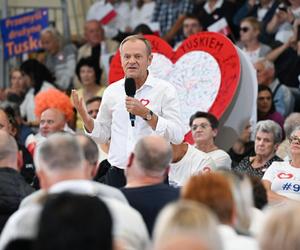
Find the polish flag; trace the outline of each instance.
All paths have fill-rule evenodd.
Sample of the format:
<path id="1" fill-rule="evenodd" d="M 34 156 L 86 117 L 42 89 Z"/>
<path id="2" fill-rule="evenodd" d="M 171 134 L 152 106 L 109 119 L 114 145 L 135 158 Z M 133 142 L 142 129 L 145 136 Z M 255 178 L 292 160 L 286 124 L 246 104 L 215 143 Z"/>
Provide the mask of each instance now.
<path id="1" fill-rule="evenodd" d="M 113 7 L 111 3 L 105 3 L 101 1 L 100 2 L 96 2 L 96 3 L 92 5 L 88 11 L 87 16 L 87 21 L 92 20 L 99 20 L 102 25 L 106 25 L 116 17 L 117 13 Z"/>
<path id="2" fill-rule="evenodd" d="M 208 27 L 207 30 L 213 32 L 217 32 L 222 34 L 226 36 L 227 36 L 232 33 L 231 32 L 231 31 L 227 21 L 224 17 L 220 19 Z"/>

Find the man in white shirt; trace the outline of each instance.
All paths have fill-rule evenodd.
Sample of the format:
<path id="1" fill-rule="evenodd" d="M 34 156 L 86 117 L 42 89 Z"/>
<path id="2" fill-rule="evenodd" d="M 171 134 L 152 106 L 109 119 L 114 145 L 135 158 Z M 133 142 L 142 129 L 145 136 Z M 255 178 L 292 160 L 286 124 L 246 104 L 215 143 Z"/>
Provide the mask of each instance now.
<path id="1" fill-rule="evenodd" d="M 124 186 L 126 182 L 124 175 L 123 170 L 127 164 L 127 160 L 134 147 L 137 140 L 147 135 L 153 134 L 162 136 L 168 141 L 174 144 L 178 144 L 182 142 L 184 133 L 184 129 L 181 122 L 179 101 L 176 90 L 171 84 L 163 80 L 155 78 L 149 74 L 147 69 L 152 60 L 151 47 L 149 42 L 141 35 L 128 36 L 123 40 L 120 46 L 121 62 L 126 77 L 112 84 L 105 90 L 99 112 L 95 120 L 90 117 L 87 112 L 83 101 L 79 100 L 76 90 L 72 91 L 74 105 L 82 118 L 85 125 L 86 132 L 97 139 L 101 143 L 106 143 L 110 140 L 110 149 L 108 155 L 108 160 L 113 167 L 107 173 L 106 183 L 118 187 Z M 124 88 L 125 78 L 133 78 L 136 86 L 136 92 L 135 97 L 126 96 Z M 131 125 L 128 112 L 136 116 L 135 126 Z"/>

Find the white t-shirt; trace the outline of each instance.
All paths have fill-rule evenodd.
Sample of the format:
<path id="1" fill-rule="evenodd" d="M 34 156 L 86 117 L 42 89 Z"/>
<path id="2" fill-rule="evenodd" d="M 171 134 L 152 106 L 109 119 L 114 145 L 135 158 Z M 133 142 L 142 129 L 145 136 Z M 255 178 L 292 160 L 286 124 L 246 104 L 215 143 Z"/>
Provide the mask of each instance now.
<path id="1" fill-rule="evenodd" d="M 224 168 L 231 169 L 231 163 L 232 161 L 230 157 L 224 150 L 218 149 L 207 153 L 213 160 L 215 162 L 217 170 L 219 168 Z"/>
<path id="2" fill-rule="evenodd" d="M 216 169 L 216 165 L 212 159 L 208 154 L 201 151 L 195 148 L 194 146 L 188 145 L 188 149 L 186 153 L 182 159 L 176 163 L 170 164 L 169 177 L 169 184 L 176 187 L 185 185 L 185 183 L 191 176 L 196 175 L 202 172 L 210 171 Z"/>
<path id="3" fill-rule="evenodd" d="M 273 162 L 269 168 L 267 170 L 264 175 L 262 179 L 267 180 L 271 182 L 271 190 L 274 192 L 294 200 L 300 200 L 300 168 L 298 168 L 291 166 L 289 162 Z"/>

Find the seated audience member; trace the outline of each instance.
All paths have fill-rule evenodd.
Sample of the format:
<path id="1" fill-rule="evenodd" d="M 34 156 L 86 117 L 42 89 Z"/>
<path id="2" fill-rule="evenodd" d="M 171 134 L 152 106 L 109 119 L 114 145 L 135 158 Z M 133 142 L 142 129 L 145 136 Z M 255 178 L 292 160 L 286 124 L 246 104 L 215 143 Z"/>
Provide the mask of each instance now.
<path id="1" fill-rule="evenodd" d="M 96 119 L 102 101 L 102 97 L 98 96 L 96 96 L 89 99 L 85 102 L 86 106 L 87 112 L 93 119 Z M 100 156 L 100 162 L 101 162 L 107 159 L 107 155 L 109 150 L 109 143 L 105 143 L 107 144 L 99 144 L 99 148 L 101 153 Z M 110 165 L 107 161 L 106 162 Z"/>
<path id="2" fill-rule="evenodd" d="M 214 162 L 211 157 L 207 154 L 187 143 L 183 142 L 177 145 L 171 144 L 173 150 L 173 154 L 172 161 L 170 165 L 169 173 L 168 174 L 169 184 L 176 187 L 183 186 L 185 183 L 191 176 L 214 170 L 216 167 Z"/>
<path id="3" fill-rule="evenodd" d="M 290 150 L 291 158 L 289 162 L 273 162 L 271 166 L 268 168 L 263 177 L 263 183 L 267 191 L 268 199 L 269 204 L 275 203 L 286 202 L 290 199 L 300 201 L 300 184 L 299 180 L 300 172 L 300 127 L 296 127 L 289 138 L 290 146 Z"/>
<path id="4" fill-rule="evenodd" d="M 4 130 L 0 130 L 0 201 L 0 234 L 5 224 L 8 219 L 18 208 L 22 199 L 33 192 L 34 190 L 26 183 L 24 179 L 20 174 L 20 169 L 18 165 L 18 148 L 15 139 Z"/>
<path id="5" fill-rule="evenodd" d="M 38 94 L 35 98 L 35 110 L 36 116 L 39 120 L 39 131 L 36 137 L 37 143 L 44 140 L 46 138 L 51 134 L 57 132 L 65 131 L 69 132 L 73 132 L 68 125 L 68 122 L 72 122 L 74 114 L 72 105 L 69 97 L 64 93 L 56 89 L 49 89 Z"/>
<path id="6" fill-rule="evenodd" d="M 215 172 L 202 175 L 192 176 L 185 186 L 182 188 L 181 195 L 182 199 L 196 201 L 207 206 L 215 213 L 218 218 L 220 223 L 218 227 L 218 230 L 221 236 L 222 243 L 225 250 L 238 249 L 259 249 L 256 240 L 250 237 L 237 234 L 234 228 L 235 222 L 237 218 L 236 212 L 236 205 L 230 185 L 230 183 L 222 174 Z"/>
<path id="7" fill-rule="evenodd" d="M 132 33 L 134 34 L 149 35 L 154 35 L 154 33 L 148 25 L 144 24 L 141 24 L 137 26 L 136 27 L 133 31 Z"/>
<path id="8" fill-rule="evenodd" d="M 282 141 L 277 150 L 276 153 L 279 157 L 287 161 L 290 159 L 289 144 L 289 138 L 291 134 L 291 133 L 296 127 L 300 126 L 300 113 L 291 113 L 285 120 L 283 125 L 285 134 L 285 139 L 286 140 Z"/>
<path id="9" fill-rule="evenodd" d="M 77 92 L 80 99 L 81 98 L 82 98 L 84 102 L 93 97 L 98 96 L 102 97 L 105 88 L 106 87 L 101 84 L 100 85 L 101 70 L 97 66 L 91 56 L 87 58 L 83 58 L 78 61 L 76 68 L 76 74 L 81 84 L 81 88 L 79 88 Z M 79 130 L 83 130 L 83 123 L 78 113 L 77 115 L 76 124 L 76 128 Z"/>
<path id="10" fill-rule="evenodd" d="M 128 200 L 130 205 L 141 213 L 147 226 L 150 235 L 152 234 L 153 226 L 156 218 L 160 210 L 168 203 L 179 198 L 179 190 L 173 187 L 171 187 L 163 183 L 167 174 L 168 168 L 172 158 L 172 150 L 170 145 L 163 137 L 155 136 L 146 136 L 138 141 L 132 154 L 130 155 L 127 167 L 125 173 L 127 183 L 125 187 L 120 189 Z"/>
<path id="11" fill-rule="evenodd" d="M 248 17 L 244 19 L 243 19 L 240 24 L 240 42 L 237 44 L 239 48 L 241 48 L 247 55 L 252 63 L 254 63 L 260 58 L 264 57 L 271 51 L 271 47 L 267 46 L 269 45 L 264 44 L 259 41 L 260 29 L 260 24 L 258 20 L 254 17 Z"/>
<path id="12" fill-rule="evenodd" d="M 277 78 L 275 76 L 275 71 L 274 64 L 271 62 L 265 59 L 258 59 L 258 60 L 254 65 L 257 72 L 257 76 L 258 84 L 267 86 L 272 90 L 274 103 L 276 111 L 277 111 L 282 115 L 285 117 L 293 111 L 294 107 L 294 98 L 291 92 L 288 87 L 283 84 L 281 84 Z"/>
<path id="13" fill-rule="evenodd" d="M 85 102 L 88 114 L 94 119 L 96 119 L 97 115 L 99 111 L 100 106 L 102 101 L 102 97 L 98 96 L 96 96 L 91 98 L 87 100 L 85 101 L 87 102 Z"/>
<path id="14" fill-rule="evenodd" d="M 247 122 L 243 130 L 238 139 L 234 142 L 233 146 L 229 149 L 228 154 L 229 154 L 232 161 L 231 167 L 232 169 L 236 167 L 244 157 L 253 155 L 254 153 L 254 143 L 251 139 L 251 132 L 252 128 L 250 122 Z"/>
<path id="15" fill-rule="evenodd" d="M 203 28 L 198 17 L 192 14 L 187 14 L 184 19 L 182 27 L 182 31 L 183 33 L 184 39 L 188 38 L 192 35 L 199 33 L 199 32 L 203 31 Z M 181 42 L 176 43 L 174 47 L 174 49 L 176 49 L 181 45 L 183 41 L 179 41 Z"/>
<path id="16" fill-rule="evenodd" d="M 22 203 L 19 209 L 11 218 L 6 225 L 0 238 L 0 249 L 5 249 L 5 246 L 12 240 L 23 238 L 28 239 L 34 239 L 37 234 L 37 227 L 42 206 L 47 194 L 66 192 L 85 194 L 95 196 L 103 200 L 108 207 L 113 219 L 113 236 L 114 242 L 121 243 L 124 249 L 145 249 L 149 242 L 149 238 L 146 227 L 141 216 L 137 211 L 130 207 L 121 192 L 117 189 L 89 180 L 90 177 L 84 164 L 84 155 L 83 150 L 75 136 L 67 133 L 59 133 L 50 135 L 48 139 L 38 146 L 35 156 L 35 163 L 37 167 L 37 174 L 39 178 L 41 189 L 25 199 Z M 15 233 L 11 234 L 12 230 Z"/>
<path id="17" fill-rule="evenodd" d="M 300 209 L 299 203 L 290 202 L 282 207 L 275 207 L 268 211 L 266 219 L 264 225 L 261 230 L 261 233 L 258 238 L 260 247 L 261 250 L 270 250 L 295 249 L 295 250 L 300 248 L 300 240 L 298 232 L 300 225 L 299 217 Z"/>
<path id="18" fill-rule="evenodd" d="M 218 222 L 216 216 L 205 206 L 196 202 L 186 200 L 182 201 L 175 202 L 168 205 L 161 211 L 156 221 L 155 225 L 153 238 L 155 250 L 166 250 L 170 249 L 175 250 L 183 250 L 187 249 L 192 250 L 200 250 L 204 249 L 215 250 L 222 250 L 223 248 L 220 236 L 217 228 Z"/>
<path id="19" fill-rule="evenodd" d="M 233 170 L 238 173 L 245 174 L 252 176 L 256 176 L 262 178 L 264 174 L 271 164 L 275 161 L 281 161 L 283 160 L 276 155 L 276 151 L 279 145 L 282 140 L 282 133 L 281 129 L 279 125 L 273 121 L 269 120 L 264 120 L 266 121 L 261 121 L 256 124 L 255 133 L 254 147 L 255 155 L 253 156 L 246 156 Z"/>
<path id="20" fill-rule="evenodd" d="M 195 143 L 195 147 L 200 150 L 208 154 L 212 158 L 216 165 L 216 168 L 224 167 L 229 169 L 231 166 L 231 160 L 229 155 L 225 151 L 220 149 L 215 145 L 214 140 L 217 135 L 218 131 L 218 127 L 219 123 L 216 117 L 212 114 L 206 112 L 202 112 L 198 111 L 193 115 L 191 116 L 189 124 L 192 132 L 192 136 Z"/>
<path id="21" fill-rule="evenodd" d="M 39 250 L 66 250 L 70 249 L 75 250 L 95 250 L 99 249 L 108 250 L 113 250 L 113 244 L 112 229 L 113 225 L 112 218 L 108 207 L 102 200 L 97 197 L 79 194 L 66 193 L 62 193 L 48 196 L 41 213 L 38 225 L 38 231 L 34 249 Z"/>
<path id="22" fill-rule="evenodd" d="M 20 106 L 20 110 L 22 118 L 30 125 L 35 126 L 39 125 L 36 119 L 34 111 L 35 107 L 34 99 L 37 94 L 42 91 L 46 90 L 50 88 L 55 88 L 54 81 L 55 79 L 52 74 L 47 68 L 47 67 L 34 59 L 29 59 L 21 64 L 20 68 L 22 72 L 24 81 L 27 86 L 30 86 L 27 92 L 23 101 Z"/>
<path id="23" fill-rule="evenodd" d="M 279 124 L 282 129 L 283 129 L 284 118 L 280 113 L 275 110 L 275 106 L 273 100 L 273 94 L 271 90 L 268 86 L 262 85 L 258 85 L 257 107 L 257 119 L 258 121 L 265 120 L 272 120 L 278 124 Z"/>
<path id="24" fill-rule="evenodd" d="M 79 48 L 78 53 L 78 61 L 83 58 L 90 57 L 94 60 L 94 67 L 92 68 L 96 68 L 102 72 L 101 76 L 101 82 L 99 77 L 98 83 L 107 84 L 108 69 L 110 56 L 114 54 L 118 49 L 119 43 L 113 40 L 105 38 L 105 32 L 100 22 L 94 19 L 95 20 L 89 20 L 85 22 L 84 29 L 84 35 L 85 43 Z M 79 83 L 75 86 L 77 87 L 81 86 Z"/>
<path id="25" fill-rule="evenodd" d="M 76 63 L 76 56 L 77 52 L 75 46 L 72 44 L 64 44 L 63 38 L 59 32 L 55 28 L 51 27 L 47 27 L 41 31 L 41 44 L 43 49 L 45 49 L 46 53 L 45 63 L 46 67 L 50 70 L 55 77 L 57 86 L 62 90 L 69 90 L 73 85 L 73 79 Z"/>
<path id="26" fill-rule="evenodd" d="M 6 100 L 19 104 L 21 104 L 24 98 L 27 91 L 30 86 L 26 86 L 24 81 L 23 78 L 21 70 L 17 68 L 15 68 L 11 70 L 10 75 L 10 86 L 4 90 L 6 91 L 5 92 Z"/>
<path id="27" fill-rule="evenodd" d="M 32 184 L 32 182 L 35 176 L 35 168 L 34 166 L 32 157 L 29 150 L 26 148 L 24 144 L 20 138 L 21 130 L 21 128 L 18 121 L 16 116 L 15 109 L 9 105 L 5 105 L 3 103 L 0 107 L 0 130 L 6 131 L 8 133 L 15 138 L 16 141 L 18 146 L 18 165 L 21 175 L 23 176 L 27 183 Z M 35 138 L 33 134 L 27 137 L 31 137 Z"/>
<path id="28" fill-rule="evenodd" d="M 91 5 L 87 12 L 86 17 L 87 21 L 96 20 L 100 22 L 103 17 L 101 14 L 106 7 L 105 5 L 110 4 L 113 8 L 116 13 L 116 16 L 103 26 L 104 31 L 107 38 L 113 39 L 120 42 L 128 35 L 127 32 L 131 30 L 129 29 L 130 11 L 130 6 L 128 1 L 118 0 L 119 1 L 113 0 L 98 0 Z"/>

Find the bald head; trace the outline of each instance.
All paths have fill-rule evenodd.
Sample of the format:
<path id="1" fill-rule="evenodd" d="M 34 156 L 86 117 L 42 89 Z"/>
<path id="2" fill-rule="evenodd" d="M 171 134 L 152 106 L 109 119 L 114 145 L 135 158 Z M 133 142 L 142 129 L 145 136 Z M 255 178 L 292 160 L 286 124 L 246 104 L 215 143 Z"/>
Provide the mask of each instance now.
<path id="1" fill-rule="evenodd" d="M 171 161 L 172 157 L 172 150 L 170 145 L 163 137 L 157 136 L 146 136 L 138 141 L 135 147 L 134 152 L 136 162 L 139 167 L 146 172 L 150 174 L 160 173 L 164 173 L 166 169 L 169 165 Z"/>
<path id="2" fill-rule="evenodd" d="M 66 123 L 66 119 L 64 115 L 60 110 L 53 108 L 49 108 L 42 112 L 40 120 L 39 130 L 42 136 L 47 137 L 51 134 L 56 133 L 54 132 L 59 132 L 63 131 Z"/>
<path id="3" fill-rule="evenodd" d="M 16 142 L 14 138 L 9 134 L 6 131 L 0 130 L 0 167 L 11 167 L 15 169 L 17 169 L 17 159 L 18 147 Z"/>

